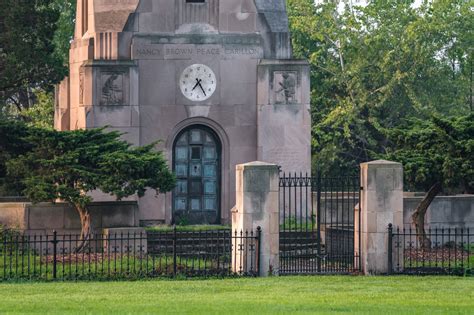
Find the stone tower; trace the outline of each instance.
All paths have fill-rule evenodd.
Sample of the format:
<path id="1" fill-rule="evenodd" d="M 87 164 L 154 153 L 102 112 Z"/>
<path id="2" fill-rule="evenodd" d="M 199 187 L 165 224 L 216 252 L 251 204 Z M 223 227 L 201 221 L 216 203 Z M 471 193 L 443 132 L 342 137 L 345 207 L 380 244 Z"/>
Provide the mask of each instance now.
<path id="1" fill-rule="evenodd" d="M 178 179 L 176 190 L 164 196 L 156 196 L 151 192 L 139 200 L 140 222 L 144 225 L 160 223 L 224 223 L 229 221 L 231 209 L 235 202 L 235 168 L 237 164 L 258 160 L 279 164 L 284 172 L 310 171 L 310 92 L 309 67 L 306 61 L 292 59 L 292 55 L 285 0 L 78 0 L 75 34 L 70 51 L 70 75 L 58 86 L 55 123 L 58 130 L 65 130 L 106 126 L 125 133 L 124 139 L 135 145 L 144 145 L 161 139 L 158 149 L 164 151 Z M 95 200 L 108 198 L 98 193 Z"/>

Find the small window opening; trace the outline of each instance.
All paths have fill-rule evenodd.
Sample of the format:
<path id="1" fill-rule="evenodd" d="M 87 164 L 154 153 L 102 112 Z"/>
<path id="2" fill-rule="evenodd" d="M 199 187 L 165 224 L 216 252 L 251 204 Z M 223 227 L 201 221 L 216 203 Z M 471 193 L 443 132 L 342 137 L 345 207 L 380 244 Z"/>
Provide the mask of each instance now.
<path id="1" fill-rule="evenodd" d="M 204 3 L 207 1 L 205 0 L 186 0 L 186 3 Z"/>
<path id="2" fill-rule="evenodd" d="M 191 153 L 192 157 L 191 157 L 194 161 L 195 159 L 200 160 L 201 158 L 201 148 L 199 147 L 193 147 Z"/>

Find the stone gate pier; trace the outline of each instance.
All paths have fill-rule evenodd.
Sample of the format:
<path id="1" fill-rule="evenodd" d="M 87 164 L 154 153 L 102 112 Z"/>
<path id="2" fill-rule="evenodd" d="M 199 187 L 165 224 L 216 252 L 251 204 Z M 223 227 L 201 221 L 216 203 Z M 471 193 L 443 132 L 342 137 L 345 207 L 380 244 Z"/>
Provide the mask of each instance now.
<path id="1" fill-rule="evenodd" d="M 232 211 L 232 226 L 233 230 L 242 231 L 256 231 L 259 226 L 262 230 L 260 242 L 259 275 L 264 276 L 278 274 L 279 266 L 279 206 L 278 202 L 279 198 L 279 169 L 277 165 L 261 162 L 250 162 L 252 163 L 241 164 L 236 166 L 236 205 Z M 242 260 L 238 257 L 233 257 L 234 260 L 233 265 L 239 271 Z"/>

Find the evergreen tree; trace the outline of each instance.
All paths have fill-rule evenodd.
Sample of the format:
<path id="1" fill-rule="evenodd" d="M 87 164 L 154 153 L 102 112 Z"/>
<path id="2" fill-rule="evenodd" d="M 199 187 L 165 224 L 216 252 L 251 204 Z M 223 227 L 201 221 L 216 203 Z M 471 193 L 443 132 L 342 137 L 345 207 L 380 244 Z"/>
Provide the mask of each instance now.
<path id="1" fill-rule="evenodd" d="M 87 206 L 93 201 L 89 193 L 97 190 L 115 196 L 118 200 L 136 194 L 142 197 L 149 188 L 161 194 L 174 189 L 175 177 L 169 170 L 162 153 L 154 150 L 154 144 L 142 147 L 134 147 L 120 139 L 121 134 L 117 132 L 107 132 L 103 129 L 80 130 L 63 132 L 27 126 L 23 123 L 13 122 L 0 122 L 0 136 L 1 134 L 0 151 L 8 154 L 4 167 L 8 181 L 22 188 L 23 194 L 33 202 L 54 202 L 59 199 L 67 202 L 75 208 L 80 216 L 82 228 L 81 233 L 82 243 L 77 250 L 82 250 L 89 242 L 91 234 L 91 214 Z"/>

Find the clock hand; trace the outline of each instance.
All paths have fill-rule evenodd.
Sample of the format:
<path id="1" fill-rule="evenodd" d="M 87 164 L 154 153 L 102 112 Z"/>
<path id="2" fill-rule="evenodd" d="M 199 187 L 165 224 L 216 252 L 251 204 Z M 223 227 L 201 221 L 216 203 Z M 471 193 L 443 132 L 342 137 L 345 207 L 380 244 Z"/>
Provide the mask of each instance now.
<path id="1" fill-rule="evenodd" d="M 192 90 L 193 92 L 196 88 L 197 87 L 200 85 L 201 79 L 196 78 L 197 83 L 196 84 L 193 88 Z"/>
<path id="2" fill-rule="evenodd" d="M 200 87 L 204 94 L 204 96 L 207 96 L 205 91 L 201 84 L 201 80 L 199 80 L 199 83 L 198 83 Z"/>

